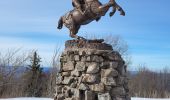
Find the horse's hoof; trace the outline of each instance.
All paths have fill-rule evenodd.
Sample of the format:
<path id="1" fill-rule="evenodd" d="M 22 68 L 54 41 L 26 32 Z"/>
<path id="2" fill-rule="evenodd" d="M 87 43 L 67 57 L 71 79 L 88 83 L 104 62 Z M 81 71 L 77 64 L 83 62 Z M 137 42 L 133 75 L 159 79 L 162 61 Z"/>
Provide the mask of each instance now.
<path id="1" fill-rule="evenodd" d="M 62 29 L 62 27 L 58 26 L 57 29 Z"/>
<path id="2" fill-rule="evenodd" d="M 120 14 L 120 15 L 125 16 L 125 12 L 123 10 Z"/>
<path id="3" fill-rule="evenodd" d="M 111 17 L 115 14 L 112 12 L 109 14 L 110 16 Z"/>

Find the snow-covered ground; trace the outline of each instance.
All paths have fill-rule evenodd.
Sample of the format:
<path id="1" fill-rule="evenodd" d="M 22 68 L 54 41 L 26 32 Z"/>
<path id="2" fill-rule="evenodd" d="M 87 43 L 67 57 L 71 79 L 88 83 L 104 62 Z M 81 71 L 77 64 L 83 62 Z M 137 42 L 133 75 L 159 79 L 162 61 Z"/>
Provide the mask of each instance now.
<path id="1" fill-rule="evenodd" d="M 133 97 L 132 100 L 170 100 L 170 98 L 165 99 L 159 98 L 161 99 L 156 98 L 158 99 L 152 98 L 137 98 Z"/>
<path id="2" fill-rule="evenodd" d="M 51 98 L 11 98 L 9 99 L 0 99 L 1 100 L 54 100 Z M 132 100 L 170 100 L 170 98 L 168 99 L 169 98 L 165 99 L 158 99 L 144 98 L 132 98 Z"/>
<path id="3" fill-rule="evenodd" d="M 8 99 L 0 99 L 1 100 L 54 100 L 51 98 L 10 98 Z"/>

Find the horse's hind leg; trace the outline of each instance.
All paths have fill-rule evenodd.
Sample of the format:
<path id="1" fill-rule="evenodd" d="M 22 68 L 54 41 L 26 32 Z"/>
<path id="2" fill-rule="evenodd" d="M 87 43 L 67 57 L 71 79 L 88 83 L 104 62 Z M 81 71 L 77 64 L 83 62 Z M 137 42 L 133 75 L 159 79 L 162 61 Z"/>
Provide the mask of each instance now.
<path id="1" fill-rule="evenodd" d="M 81 38 L 75 34 L 77 34 L 80 27 L 81 26 L 76 26 L 70 29 L 70 37 L 78 39 Z"/>

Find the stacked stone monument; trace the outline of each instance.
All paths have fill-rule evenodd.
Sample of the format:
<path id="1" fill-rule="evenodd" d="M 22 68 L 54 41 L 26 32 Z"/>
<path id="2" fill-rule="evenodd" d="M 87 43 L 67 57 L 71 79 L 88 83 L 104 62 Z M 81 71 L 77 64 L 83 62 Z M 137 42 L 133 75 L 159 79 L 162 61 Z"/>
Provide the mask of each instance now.
<path id="1" fill-rule="evenodd" d="M 55 86 L 56 91 L 55 100 L 130 100 L 130 98 L 128 94 L 128 86 L 127 88 L 128 80 L 126 74 L 126 67 L 125 63 L 118 52 L 114 51 L 113 50 L 111 45 L 107 44 L 101 39 L 102 40 L 71 40 L 67 41 L 65 45 L 65 49 L 61 56 L 60 61 L 60 67 L 61 67 L 56 79 L 56 88 Z"/>

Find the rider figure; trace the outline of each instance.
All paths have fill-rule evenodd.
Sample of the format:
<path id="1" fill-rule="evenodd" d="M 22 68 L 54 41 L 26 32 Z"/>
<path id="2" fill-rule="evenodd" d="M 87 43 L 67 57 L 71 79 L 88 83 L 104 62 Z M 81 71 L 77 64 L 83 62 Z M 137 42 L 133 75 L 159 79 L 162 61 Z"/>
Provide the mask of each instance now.
<path id="1" fill-rule="evenodd" d="M 84 4 L 85 4 L 84 0 L 72 0 L 72 3 L 73 7 L 74 7 L 78 10 L 83 14 L 84 14 L 83 5 Z"/>

